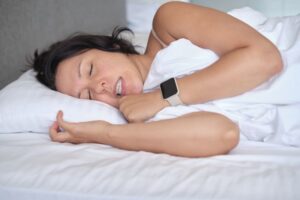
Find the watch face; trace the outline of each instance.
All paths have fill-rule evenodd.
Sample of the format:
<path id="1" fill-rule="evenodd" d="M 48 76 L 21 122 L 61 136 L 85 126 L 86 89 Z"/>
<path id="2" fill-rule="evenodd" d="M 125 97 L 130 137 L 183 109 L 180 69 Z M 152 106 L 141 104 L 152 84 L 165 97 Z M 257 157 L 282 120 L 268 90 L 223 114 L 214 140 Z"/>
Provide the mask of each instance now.
<path id="1" fill-rule="evenodd" d="M 164 99 L 166 99 L 176 94 L 177 94 L 178 90 L 177 89 L 176 83 L 174 78 L 172 78 L 168 80 L 162 83 L 161 83 L 160 87 L 161 87 L 162 94 Z"/>

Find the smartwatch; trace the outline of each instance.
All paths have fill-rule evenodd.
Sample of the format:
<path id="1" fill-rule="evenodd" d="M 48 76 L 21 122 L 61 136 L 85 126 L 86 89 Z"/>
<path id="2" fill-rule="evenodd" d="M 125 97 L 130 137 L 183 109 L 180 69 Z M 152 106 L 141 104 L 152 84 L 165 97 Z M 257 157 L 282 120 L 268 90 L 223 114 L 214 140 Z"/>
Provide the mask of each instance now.
<path id="1" fill-rule="evenodd" d="M 183 104 L 181 100 L 180 99 L 179 95 L 179 91 L 176 80 L 175 78 L 171 78 L 165 81 L 160 84 L 161 91 L 163 98 L 169 102 L 171 106 L 174 106 Z"/>

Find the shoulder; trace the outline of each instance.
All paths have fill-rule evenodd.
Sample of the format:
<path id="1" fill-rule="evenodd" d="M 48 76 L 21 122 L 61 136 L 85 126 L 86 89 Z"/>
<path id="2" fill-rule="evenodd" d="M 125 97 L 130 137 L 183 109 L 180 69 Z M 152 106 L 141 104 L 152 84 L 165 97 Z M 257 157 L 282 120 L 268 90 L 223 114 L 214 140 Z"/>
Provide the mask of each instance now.
<path id="1" fill-rule="evenodd" d="M 254 29 L 245 23 L 230 15 L 221 11 L 191 3 L 177 2 L 169 2 L 162 5 L 157 11 L 153 20 L 153 26 L 158 36 L 164 43 L 168 44 L 173 41 L 182 38 L 186 38 L 196 45 L 203 48 L 210 49 L 220 56 L 224 55 L 233 50 L 249 46 L 259 46 L 268 47 L 272 44 Z"/>
<path id="2" fill-rule="evenodd" d="M 170 30 L 170 28 L 174 23 L 177 19 L 181 17 L 181 16 L 175 11 L 179 9 L 185 12 L 186 12 L 186 9 L 190 9 L 191 4 L 189 3 L 177 2 L 172 1 L 174 2 L 168 2 L 160 6 L 156 12 L 152 22 L 152 28 L 156 34 L 156 38 L 151 32 L 148 41 L 147 47 L 145 53 L 151 56 L 152 57 L 154 57 L 159 50 L 163 48 L 164 47 L 160 44 L 163 43 L 167 45 L 171 43 L 171 42 L 180 38 L 181 37 L 175 37 L 172 28 Z M 158 37 L 160 41 L 157 40 Z"/>
<path id="3" fill-rule="evenodd" d="M 154 17 L 154 23 L 157 19 L 158 21 L 163 20 L 166 18 L 171 18 L 170 15 L 173 17 L 178 15 L 178 13 L 189 11 L 190 9 L 197 8 L 205 8 L 197 4 L 181 2 L 171 1 L 173 2 L 168 2 L 160 6 L 156 12 L 156 13 Z"/>
<path id="4" fill-rule="evenodd" d="M 158 29 L 170 26 L 170 24 L 175 25 L 177 21 L 178 22 L 184 20 L 182 21 L 186 21 L 188 19 L 192 20 L 191 19 L 191 17 L 198 17 L 192 15 L 199 14 L 203 16 L 208 10 L 213 10 L 211 9 L 197 4 L 182 2 L 171 1 L 173 2 L 168 2 L 160 6 L 156 12 L 154 17 L 153 20 L 153 26 Z"/>
<path id="5" fill-rule="evenodd" d="M 153 19 L 153 23 L 152 26 L 155 31 L 161 40 L 167 44 L 177 39 L 176 37 L 170 28 L 178 19 L 182 17 L 182 13 L 188 12 L 191 8 L 195 6 L 194 4 L 181 2 L 176 2 L 172 1 L 174 2 L 168 2 L 160 6 L 155 15 Z"/>
<path id="6" fill-rule="evenodd" d="M 185 38 L 190 40 L 199 46 L 207 48 L 207 46 L 201 41 L 202 35 L 209 35 L 208 31 L 210 26 L 217 21 L 223 21 L 224 16 L 226 14 L 217 10 L 205 7 L 198 4 L 189 3 L 183 2 L 177 2 L 173 1 L 164 4 L 160 6 L 155 15 L 153 19 L 152 26 L 158 36 L 164 43 L 168 44 L 175 40 L 182 38 Z"/>

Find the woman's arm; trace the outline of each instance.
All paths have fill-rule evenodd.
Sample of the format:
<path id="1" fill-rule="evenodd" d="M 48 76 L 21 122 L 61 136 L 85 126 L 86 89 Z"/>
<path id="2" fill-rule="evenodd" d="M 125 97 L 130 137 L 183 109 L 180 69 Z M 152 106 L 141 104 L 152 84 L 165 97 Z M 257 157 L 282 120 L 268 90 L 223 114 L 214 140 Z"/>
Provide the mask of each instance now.
<path id="1" fill-rule="evenodd" d="M 219 60 L 206 68 L 177 80 L 178 85 L 182 102 L 188 105 L 191 104 L 204 103 L 208 101 L 230 97 L 239 95 L 256 87 L 266 81 L 279 72 L 282 68 L 282 62 L 280 54 L 278 50 L 270 41 L 255 30 L 243 22 L 225 13 L 189 3 L 177 2 L 170 2 L 161 6 L 154 17 L 153 23 L 153 27 L 159 38 L 165 43 L 169 43 L 180 38 L 186 38 L 200 47 L 210 49 L 219 55 Z M 163 100 L 159 90 L 144 95 L 129 95 L 121 98 L 120 103 L 120 110 L 130 122 L 137 122 L 149 119 L 159 111 L 169 105 Z M 158 41 L 151 35 L 150 36 L 145 54 L 153 58 L 161 47 Z"/>
<path id="2" fill-rule="evenodd" d="M 187 38 L 195 44 L 203 48 L 211 49 L 219 55 L 220 59 L 215 63 L 205 69 L 178 80 L 180 92 L 180 97 L 185 104 L 201 103 L 216 99 L 224 98 L 238 95 L 256 87 L 273 76 L 281 70 L 282 66 L 282 62 L 279 51 L 271 42 L 248 25 L 229 15 L 218 11 L 189 3 L 175 2 L 170 2 L 160 7 L 155 16 L 153 23 L 153 27 L 161 40 L 167 44 L 179 38 Z M 150 43 L 158 42 L 150 38 L 146 54 L 152 54 L 151 47 L 156 46 Z"/>
<path id="3" fill-rule="evenodd" d="M 147 151 L 157 153 L 165 153 L 178 156 L 191 157 L 200 157 L 217 155 L 226 153 L 236 146 L 239 140 L 239 132 L 237 126 L 224 116 L 215 113 L 203 112 L 197 112 L 185 115 L 178 118 L 146 123 L 135 123 L 120 125 L 114 125 L 103 121 L 99 121 L 78 123 L 72 123 L 64 122 L 61 111 L 57 116 L 57 122 L 50 129 L 50 136 L 53 141 L 62 142 L 80 143 L 89 142 L 105 144 L 122 149 L 138 151 Z M 58 127 L 64 128 L 64 132 L 59 132 Z"/>

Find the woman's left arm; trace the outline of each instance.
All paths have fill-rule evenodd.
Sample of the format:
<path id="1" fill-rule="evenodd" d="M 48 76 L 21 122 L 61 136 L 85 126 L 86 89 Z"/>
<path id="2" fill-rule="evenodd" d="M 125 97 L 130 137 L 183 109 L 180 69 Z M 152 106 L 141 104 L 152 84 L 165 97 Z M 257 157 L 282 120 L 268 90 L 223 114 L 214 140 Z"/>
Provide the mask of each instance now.
<path id="1" fill-rule="evenodd" d="M 235 96 L 250 90 L 256 87 L 278 73 L 282 67 L 282 62 L 280 54 L 276 47 L 266 38 L 259 33 L 254 29 L 243 22 L 225 13 L 208 8 L 188 3 L 174 2 L 170 2 L 160 7 L 155 16 L 153 23 L 153 27 L 160 38 L 163 42 L 167 43 L 180 38 L 186 38 L 198 46 L 212 50 L 219 55 L 220 59 L 208 67 L 191 75 L 187 76 L 178 80 L 180 92 L 180 97 L 185 104 L 203 103 L 212 100 Z"/>

